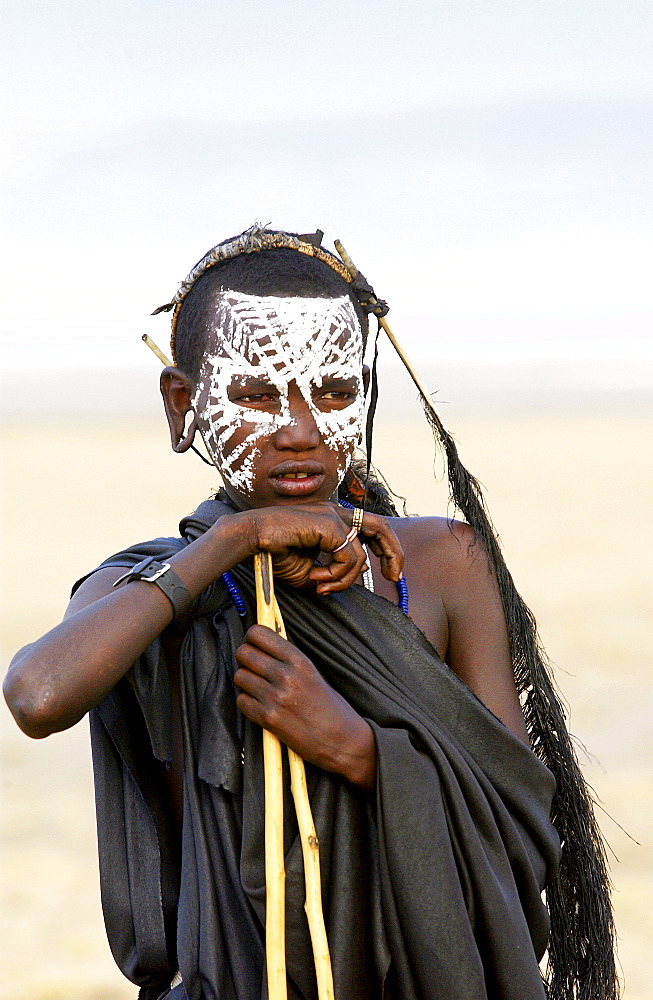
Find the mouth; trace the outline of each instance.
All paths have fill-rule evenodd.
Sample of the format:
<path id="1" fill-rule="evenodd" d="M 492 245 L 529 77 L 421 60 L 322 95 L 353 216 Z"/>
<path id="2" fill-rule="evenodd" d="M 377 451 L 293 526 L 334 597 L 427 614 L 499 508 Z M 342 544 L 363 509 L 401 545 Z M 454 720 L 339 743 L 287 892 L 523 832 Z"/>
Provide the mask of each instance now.
<path id="1" fill-rule="evenodd" d="M 287 462 L 275 467 L 271 472 L 269 478 L 276 493 L 283 496 L 304 496 L 312 493 L 320 487 L 324 480 L 324 469 L 319 463 L 309 462 Z"/>

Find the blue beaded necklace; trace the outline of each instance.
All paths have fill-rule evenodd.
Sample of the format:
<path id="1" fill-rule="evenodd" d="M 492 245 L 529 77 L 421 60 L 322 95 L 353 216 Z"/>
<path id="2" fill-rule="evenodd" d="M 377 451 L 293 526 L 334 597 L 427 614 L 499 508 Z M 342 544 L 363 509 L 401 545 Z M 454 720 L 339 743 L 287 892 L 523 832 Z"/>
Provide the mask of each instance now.
<path id="1" fill-rule="evenodd" d="M 231 572 L 227 571 L 222 574 L 222 579 L 225 584 L 236 609 L 240 617 L 245 617 L 247 614 L 247 606 L 242 594 Z M 409 614 L 409 598 L 407 584 L 403 574 L 396 583 L 398 594 L 398 607 L 407 617 Z M 349 509 L 355 509 L 353 505 L 345 501 L 340 501 L 341 505 Z"/>
<path id="2" fill-rule="evenodd" d="M 222 574 L 222 579 L 225 584 L 240 617 L 245 617 L 247 614 L 247 607 L 242 594 L 237 585 L 231 572 L 227 571 Z"/>
<path id="3" fill-rule="evenodd" d="M 409 598 L 407 584 L 403 574 L 396 583 L 398 594 L 398 607 L 407 617 L 409 614 Z M 350 503 L 343 500 L 339 500 L 340 505 L 352 510 L 357 509 Z"/>

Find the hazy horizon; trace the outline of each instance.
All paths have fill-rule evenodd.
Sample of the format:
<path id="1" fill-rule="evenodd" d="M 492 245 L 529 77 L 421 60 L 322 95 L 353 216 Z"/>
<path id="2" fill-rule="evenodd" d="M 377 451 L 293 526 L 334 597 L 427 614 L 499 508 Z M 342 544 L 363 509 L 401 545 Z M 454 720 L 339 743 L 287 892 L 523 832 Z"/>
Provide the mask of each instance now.
<path id="1" fill-rule="evenodd" d="M 409 352 L 428 365 L 541 361 L 582 370 L 582 360 L 605 359 L 622 383 L 629 365 L 637 388 L 653 360 L 650 261 L 653 256 L 651 176 L 653 97 L 650 51 L 653 8 L 639 3 L 522 2 L 418 0 L 370 5 L 336 0 L 328 6 L 292 0 L 230 4 L 190 0 L 182 8 L 146 0 L 108 0 L 100 6 L 69 0 L 53 5 L 39 1 L 14 7 L 4 23 L 3 208 L 2 270 L 5 290 L 0 328 L 5 365 L 30 363 L 133 364 L 143 331 L 165 344 L 168 318 L 149 319 L 152 309 L 169 299 L 194 262 L 214 243 L 259 221 L 302 232 L 321 227 L 328 247 L 337 236 L 392 310 L 391 321 Z"/>

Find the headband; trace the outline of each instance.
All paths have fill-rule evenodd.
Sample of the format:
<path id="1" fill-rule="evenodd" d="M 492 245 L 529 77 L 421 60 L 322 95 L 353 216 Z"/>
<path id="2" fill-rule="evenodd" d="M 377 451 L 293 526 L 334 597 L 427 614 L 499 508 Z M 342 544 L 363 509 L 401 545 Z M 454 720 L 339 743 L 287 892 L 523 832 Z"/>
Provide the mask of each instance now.
<path id="1" fill-rule="evenodd" d="M 377 299 L 373 290 L 362 274 L 352 267 L 350 261 L 345 261 L 321 247 L 323 232 L 319 229 L 313 234 L 296 235 L 281 231 L 267 230 L 255 224 L 240 235 L 217 245 L 207 252 L 191 270 L 169 302 L 155 309 L 152 315 L 172 311 L 171 326 L 171 349 L 173 357 L 176 361 L 175 341 L 178 316 L 185 298 L 198 279 L 208 270 L 220 262 L 234 258 L 242 254 L 249 254 L 274 249 L 288 248 L 318 259 L 327 265 L 349 284 L 365 313 L 373 313 L 379 318 L 388 313 L 387 303 Z"/>

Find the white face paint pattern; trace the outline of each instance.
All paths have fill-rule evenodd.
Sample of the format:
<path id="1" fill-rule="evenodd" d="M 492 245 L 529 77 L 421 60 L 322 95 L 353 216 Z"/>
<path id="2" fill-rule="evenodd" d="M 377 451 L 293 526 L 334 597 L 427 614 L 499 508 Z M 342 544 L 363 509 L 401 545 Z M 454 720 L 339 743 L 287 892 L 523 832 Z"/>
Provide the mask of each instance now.
<path id="1" fill-rule="evenodd" d="M 205 422 L 204 440 L 208 451 L 226 481 L 241 492 L 252 492 L 255 459 L 260 452 L 260 444 L 277 430 L 295 423 L 290 414 L 288 386 L 294 380 L 306 401 L 325 444 L 340 455 L 339 480 L 343 477 L 361 433 L 364 405 L 361 383 L 363 344 L 359 320 L 348 296 L 333 298 L 258 296 L 228 290 L 221 292 L 213 328 L 215 353 L 205 355 L 193 403 L 196 412 Z M 242 376 L 266 380 L 276 387 L 280 396 L 280 413 L 256 411 L 229 400 L 227 391 L 234 379 Z M 343 410 L 323 412 L 316 407 L 311 394 L 326 378 L 357 379 L 357 398 Z M 235 431 L 244 421 L 254 426 L 241 444 L 230 450 L 229 443 Z"/>

